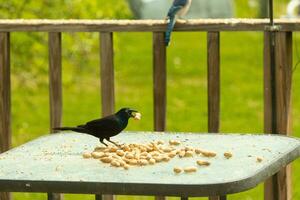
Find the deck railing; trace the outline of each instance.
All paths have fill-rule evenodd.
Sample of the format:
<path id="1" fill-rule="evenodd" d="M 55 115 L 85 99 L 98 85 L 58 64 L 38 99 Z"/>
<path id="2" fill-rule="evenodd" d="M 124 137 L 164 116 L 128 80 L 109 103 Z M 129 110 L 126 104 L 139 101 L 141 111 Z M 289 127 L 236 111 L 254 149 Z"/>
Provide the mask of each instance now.
<path id="1" fill-rule="evenodd" d="M 154 130 L 159 131 L 164 131 L 166 122 L 166 48 L 164 44 L 164 32 L 166 28 L 166 22 L 162 20 L 0 20 L 0 152 L 8 150 L 11 143 L 11 124 L 10 117 L 11 113 L 10 74 L 10 32 L 49 32 L 49 83 L 50 105 L 50 128 L 61 125 L 62 109 L 62 86 L 61 73 L 62 69 L 61 32 L 100 32 L 100 39 L 102 115 L 112 114 L 114 110 L 114 77 L 113 32 L 153 32 L 153 40 L 154 118 Z M 265 133 L 271 133 L 273 117 L 276 116 L 277 128 L 276 132 L 283 134 L 289 134 L 290 122 L 290 107 L 292 68 L 292 31 L 300 31 L 300 20 L 275 20 L 277 27 L 276 31 L 267 28 L 269 21 L 264 19 L 206 19 L 198 20 L 178 21 L 174 31 L 207 31 L 208 103 L 208 132 L 219 132 L 220 94 L 220 32 L 227 31 L 258 31 L 264 34 L 264 128 Z M 265 182 L 265 200 L 286 200 L 291 199 L 291 182 L 290 167 L 282 170 Z M 275 77 L 276 85 L 275 89 L 276 99 L 276 105 L 272 107 L 271 94 L 273 93 L 271 85 L 271 74 L 269 40 L 271 30 L 275 35 L 276 70 Z M 0 193 L 0 200 L 10 200 L 8 193 Z M 48 194 L 49 199 L 60 199 L 60 195 Z M 224 199 L 227 197 L 210 197 L 210 199 Z M 96 195 L 96 199 L 101 199 L 101 195 Z M 165 197 L 156 197 L 157 200 Z M 274 111 L 278 114 L 273 115 Z"/>

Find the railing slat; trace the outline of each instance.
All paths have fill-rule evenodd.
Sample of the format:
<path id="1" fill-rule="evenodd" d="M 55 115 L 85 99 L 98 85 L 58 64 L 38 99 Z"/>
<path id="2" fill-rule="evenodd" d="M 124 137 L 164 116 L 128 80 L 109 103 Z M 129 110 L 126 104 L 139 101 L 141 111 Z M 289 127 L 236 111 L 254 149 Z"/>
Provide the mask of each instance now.
<path id="1" fill-rule="evenodd" d="M 6 32 L 2 32 L 1 34 L 0 32 L 0 153 L 5 151 L 9 149 L 11 145 L 11 97 L 10 74 L 10 34 Z M 11 199 L 11 197 L 10 193 L 0 193 L 0 199 L 3 200 L 7 200 Z"/>
<path id="2" fill-rule="evenodd" d="M 50 200 L 59 200 L 63 199 L 63 196 L 61 194 L 55 193 L 48 193 L 47 195 L 47 199 Z"/>
<path id="3" fill-rule="evenodd" d="M 49 81 L 50 113 L 50 132 L 53 133 L 53 128 L 61 126 L 62 114 L 62 79 L 61 75 L 62 73 L 61 42 L 61 33 L 57 32 L 50 32 L 48 36 L 49 38 L 48 42 L 50 43 L 48 44 L 49 50 Z M 49 193 L 48 196 L 48 200 L 59 200 L 63 198 L 60 194 Z"/>
<path id="4" fill-rule="evenodd" d="M 11 19 L 7 20 L 0 20 L 0 32 L 3 31 L 15 32 L 19 31 L 24 32 L 35 32 L 39 31 L 44 32 L 164 32 L 166 27 L 166 20 L 82 20 L 64 20 L 58 19 L 54 20 L 36 19 L 27 20 L 21 19 Z M 190 19 L 188 20 L 178 20 L 174 29 L 174 31 L 264 31 L 265 27 L 269 25 L 269 19 Z M 300 19 L 274 19 L 275 24 L 280 26 L 281 31 L 300 31 Z"/>
<path id="5" fill-rule="evenodd" d="M 155 196 L 155 200 L 166 200 L 166 197 L 162 196 Z"/>
<path id="6" fill-rule="evenodd" d="M 270 54 L 270 33 L 265 31 L 264 36 L 264 132 L 268 134 L 272 132 L 272 98 L 271 79 L 271 75 Z M 264 184 L 264 199 L 266 200 L 270 200 L 274 199 L 273 196 L 273 179 L 274 177 L 276 181 L 276 176 L 274 176 L 267 179 Z"/>
<path id="7" fill-rule="evenodd" d="M 264 132 L 267 133 L 271 133 L 272 131 L 272 100 L 271 77 L 270 58 L 270 34 L 269 32 L 265 32 L 264 35 Z"/>
<path id="8" fill-rule="evenodd" d="M 95 200 L 103 200 L 102 195 L 100 195 L 96 194 L 95 196 Z"/>
<path id="9" fill-rule="evenodd" d="M 154 97 L 154 130 L 157 131 L 165 131 L 166 125 L 166 47 L 164 43 L 164 39 L 165 35 L 163 32 L 154 32 L 153 35 L 153 75 Z M 165 200 L 166 198 L 161 196 L 157 196 L 156 195 L 155 200 Z"/>
<path id="10" fill-rule="evenodd" d="M 111 114 L 114 113 L 115 108 L 114 81 L 114 63 L 113 42 L 113 33 L 111 32 L 101 32 L 100 35 L 100 45 L 101 77 L 101 87 L 102 109 L 102 116 L 106 116 Z M 95 198 L 96 200 L 98 199 L 109 200 L 113 200 L 116 198 L 112 195 L 102 195 L 101 199 L 100 195 L 96 195 Z"/>
<path id="11" fill-rule="evenodd" d="M 291 95 L 292 73 L 292 32 L 280 32 L 276 34 L 276 62 L 276 82 L 277 106 L 277 132 L 286 135 L 290 135 L 290 109 Z M 291 169 L 289 164 L 287 167 L 282 169 L 277 175 L 277 179 L 279 195 L 278 196 L 280 200 L 288 200 L 292 199 L 291 192 Z"/>
<path id="12" fill-rule="evenodd" d="M 164 131 L 166 126 L 166 48 L 164 42 L 164 33 L 162 32 L 154 32 L 153 35 L 153 73 L 154 81 L 153 79 L 154 89 L 154 127 L 155 131 Z"/>
<path id="13" fill-rule="evenodd" d="M 279 134 L 289 135 L 290 131 L 290 110 L 291 94 L 292 72 L 292 32 L 275 32 L 275 75 L 276 89 L 275 93 L 276 97 L 276 102 L 275 111 L 272 110 L 272 103 L 271 94 L 272 96 L 271 79 L 270 54 L 269 42 L 270 33 L 265 32 L 264 65 L 264 76 L 265 107 L 265 123 L 265 133 L 272 133 L 272 118 L 276 117 L 276 128 L 275 132 Z M 289 165 L 288 167 L 284 168 L 265 182 L 265 200 L 287 200 L 291 199 L 291 170 Z M 277 115 L 272 115 L 274 111 Z"/>
<path id="14" fill-rule="evenodd" d="M 61 33 L 49 33 L 49 79 L 50 101 L 50 125 L 51 131 L 52 133 L 52 128 L 57 127 L 61 125 L 62 115 L 62 74 L 61 41 Z"/>
<path id="15" fill-rule="evenodd" d="M 212 133 L 216 133 L 219 132 L 220 116 L 219 118 L 220 112 L 220 33 L 218 32 L 208 32 L 207 43 L 207 59 L 208 65 L 207 63 L 208 69 L 208 132 Z"/>
<path id="16" fill-rule="evenodd" d="M 104 116 L 112 114 L 114 111 L 115 104 L 114 85 L 114 68 L 113 37 L 113 33 L 109 32 L 101 32 L 100 35 L 100 45 L 101 51 L 100 49 L 101 70 L 101 83 L 102 105 L 102 115 Z"/>
<path id="17" fill-rule="evenodd" d="M 218 133 L 219 131 L 220 119 L 220 33 L 218 32 L 208 32 L 207 37 L 207 50 L 208 84 L 208 132 L 211 133 Z M 208 198 L 210 199 L 208 200 L 220 200 L 220 197 L 216 196 L 212 196 Z"/>

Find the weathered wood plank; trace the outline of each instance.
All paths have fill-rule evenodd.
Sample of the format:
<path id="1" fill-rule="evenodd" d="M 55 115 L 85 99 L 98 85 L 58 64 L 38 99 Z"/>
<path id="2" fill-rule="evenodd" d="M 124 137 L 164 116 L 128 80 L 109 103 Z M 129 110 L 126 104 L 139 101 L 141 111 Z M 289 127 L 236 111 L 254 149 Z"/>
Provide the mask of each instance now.
<path id="1" fill-rule="evenodd" d="M 166 47 L 164 43 L 164 37 L 165 37 L 163 32 L 154 32 L 153 35 L 153 75 L 154 97 L 154 127 L 155 131 L 164 131 L 166 127 Z M 162 196 L 157 196 L 156 195 L 155 200 L 165 200 L 166 198 Z"/>
<path id="2" fill-rule="evenodd" d="M 47 195 L 47 199 L 50 200 L 63 200 L 63 196 L 61 194 L 55 193 L 48 193 Z"/>
<path id="3" fill-rule="evenodd" d="M 95 195 L 95 200 L 103 200 L 102 195 Z"/>
<path id="4" fill-rule="evenodd" d="M 219 116 L 220 114 L 220 33 L 218 32 L 208 32 L 207 39 L 207 48 L 208 54 L 207 52 L 208 80 L 208 132 L 212 133 L 216 133 L 219 132 L 219 128 L 220 120 Z"/>
<path id="5" fill-rule="evenodd" d="M 277 62 L 276 69 L 276 76 L 277 80 L 276 82 L 277 106 L 278 111 L 277 120 L 277 132 L 286 135 L 290 135 L 289 125 L 290 117 L 291 90 L 292 78 L 292 32 L 277 32 L 276 35 L 276 64 Z"/>
<path id="6" fill-rule="evenodd" d="M 264 132 L 267 133 L 271 133 L 272 131 L 272 97 L 271 80 L 271 76 L 270 57 L 270 34 L 269 32 L 265 32 L 264 35 Z"/>
<path id="7" fill-rule="evenodd" d="M 0 33 L 0 153 L 6 151 L 10 148 L 11 144 L 11 96 L 10 73 L 10 34 L 6 32 L 2 32 L 4 33 Z M 3 200 L 7 200 L 11 199 L 11 197 L 10 193 L 0 193 L 0 199 Z"/>
<path id="8" fill-rule="evenodd" d="M 102 195 L 102 200 L 115 200 L 116 198 L 116 196 L 112 195 Z M 96 199 L 97 197 L 98 196 L 100 195 L 96 195 Z"/>
<path id="9" fill-rule="evenodd" d="M 61 33 L 49 33 L 49 82 L 50 104 L 50 125 L 51 133 L 54 127 L 58 127 L 61 125 L 62 113 L 62 71 L 61 38 Z"/>
<path id="10" fill-rule="evenodd" d="M 277 107 L 273 104 L 272 100 L 275 95 L 275 92 L 273 87 L 271 83 L 273 80 L 274 82 L 276 77 L 275 76 L 273 71 L 272 73 L 271 64 L 271 58 L 270 60 L 271 54 L 270 43 L 272 42 L 271 39 L 271 34 L 273 34 L 269 32 L 265 32 L 264 35 L 264 132 L 268 134 L 272 133 L 274 125 L 273 124 L 275 119 L 273 119 L 273 110 Z M 275 193 L 278 193 L 274 183 L 275 183 L 277 179 L 276 175 L 274 176 L 269 178 L 265 181 L 264 186 L 264 199 L 267 200 L 272 200 L 276 198 L 274 198 Z M 271 79 L 273 78 L 274 80 Z"/>
<path id="11" fill-rule="evenodd" d="M 101 32 L 100 35 L 100 51 L 101 73 L 101 87 L 102 109 L 102 116 L 106 116 L 111 114 L 114 113 L 115 102 L 114 87 L 114 62 L 113 41 L 113 33 L 111 32 Z M 112 195 L 102 195 L 101 199 L 106 200 L 113 200 L 116 198 Z M 100 195 L 96 195 L 95 199 L 99 198 Z"/>
<path id="12" fill-rule="evenodd" d="M 276 32 L 275 35 L 275 81 L 276 85 L 275 89 L 276 105 L 272 107 L 272 103 L 271 99 L 272 95 L 271 79 L 270 54 L 270 50 L 268 46 L 270 41 L 269 38 L 270 37 L 269 33 L 265 33 L 265 62 L 264 60 L 265 68 L 265 84 L 264 88 L 265 92 L 265 132 L 270 133 L 274 132 L 278 134 L 290 135 L 290 110 L 291 94 L 292 72 L 292 32 Z M 287 200 L 291 199 L 291 171 L 290 166 L 282 169 L 275 175 L 266 181 L 265 186 L 265 200 Z M 276 130 L 272 130 L 272 118 L 275 117 L 276 126 Z M 276 115 L 273 114 L 275 111 Z M 273 109 L 277 109 L 274 111 Z"/>
<path id="13" fill-rule="evenodd" d="M 113 41 L 113 33 L 109 32 L 101 32 L 100 35 L 100 50 L 101 72 L 101 83 L 102 105 L 102 116 L 106 116 L 113 113 L 114 111 L 115 102 L 114 87 L 114 62 Z"/>
<path id="14" fill-rule="evenodd" d="M 61 33 L 55 33 L 51 32 L 48 36 L 49 38 L 48 42 L 49 52 L 49 80 L 50 114 L 50 132 L 53 133 L 53 128 L 61 126 L 62 114 L 62 67 L 61 40 Z M 63 199 L 62 195 L 58 194 L 48 194 L 48 200 L 59 200 Z"/>
<path id="15" fill-rule="evenodd" d="M 211 196 L 210 195 L 209 200 L 220 200 L 220 197 L 218 196 Z"/>
<path id="16" fill-rule="evenodd" d="M 166 126 L 166 72 L 166 48 L 164 42 L 164 33 L 160 32 L 156 32 L 154 33 L 153 34 L 153 70 L 154 98 L 154 127 L 155 131 L 164 131 Z"/>
<path id="17" fill-rule="evenodd" d="M 227 196 L 222 196 L 221 195 L 220 200 L 227 200 Z"/>
<path id="18" fill-rule="evenodd" d="M 208 78 L 208 132 L 211 133 L 218 133 L 219 131 L 220 117 L 219 118 L 220 112 L 220 33 L 218 32 L 208 32 L 207 35 L 207 56 Z M 221 198 L 217 196 L 213 196 L 208 198 L 210 199 L 208 200 L 218 200 Z"/>
<path id="19" fill-rule="evenodd" d="M 45 20 L 41 19 L 35 20 L 27 20 L 17 19 L 15 20 L 0 20 L 0 31 L 10 31 L 8 32 L 25 31 L 62 32 L 134 32 L 164 32 L 166 27 L 166 20 Z M 195 19 L 193 20 L 178 20 L 176 25 L 174 31 L 265 31 L 265 26 L 269 25 L 269 19 Z M 300 19 L 276 19 L 275 23 L 281 27 L 281 31 L 300 31 Z"/>
<path id="20" fill-rule="evenodd" d="M 0 140 L 0 152 L 3 152 L 9 149 L 11 144 L 11 97 L 10 92 L 11 94 L 10 77 L 10 38 L 9 33 L 0 33 Z"/>
<path id="21" fill-rule="evenodd" d="M 155 196 L 155 200 L 166 200 L 166 197 L 162 196 Z"/>
<path id="22" fill-rule="evenodd" d="M 276 49 L 275 53 L 276 57 L 276 90 L 277 98 L 276 96 L 277 110 L 277 131 L 279 134 L 290 135 L 290 110 L 292 79 L 292 32 L 280 32 L 276 34 Z M 281 170 L 277 175 L 278 183 L 277 181 L 278 193 L 279 191 L 278 198 L 281 200 L 288 200 L 292 199 L 291 188 L 291 168 L 292 167 L 288 166 Z"/>
<path id="23" fill-rule="evenodd" d="M 225 196 L 211 196 L 210 195 L 209 200 L 226 200 L 227 198 L 226 194 Z"/>

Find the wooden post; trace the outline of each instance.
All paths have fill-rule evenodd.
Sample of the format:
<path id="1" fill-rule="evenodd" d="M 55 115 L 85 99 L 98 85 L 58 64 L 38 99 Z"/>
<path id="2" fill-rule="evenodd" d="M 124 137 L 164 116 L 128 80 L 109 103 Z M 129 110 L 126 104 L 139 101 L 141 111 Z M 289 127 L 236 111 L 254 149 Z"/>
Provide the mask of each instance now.
<path id="1" fill-rule="evenodd" d="M 109 32 L 101 32 L 100 35 L 100 48 L 101 74 L 101 83 L 102 105 L 102 115 L 105 116 L 112 114 L 114 111 L 115 102 L 114 89 L 114 63 L 113 42 L 113 33 Z"/>
<path id="2" fill-rule="evenodd" d="M 208 32 L 207 39 L 207 55 L 208 77 L 208 132 L 211 133 L 218 133 L 219 131 L 220 117 L 220 33 L 218 32 Z"/>
<path id="3" fill-rule="evenodd" d="M 166 47 L 164 43 L 164 32 L 154 32 L 153 35 L 153 73 L 154 95 L 154 130 L 157 131 L 165 131 L 166 125 Z M 156 195 L 155 200 L 165 200 L 166 198 L 161 196 L 157 196 Z"/>
<path id="4" fill-rule="evenodd" d="M 222 196 L 221 195 L 220 200 L 227 200 L 227 196 Z"/>
<path id="5" fill-rule="evenodd" d="M 208 132 L 211 133 L 217 133 L 219 132 L 220 120 L 220 33 L 218 32 L 208 32 L 207 37 L 207 56 L 208 78 Z M 208 200 L 218 200 L 226 198 L 226 196 L 222 197 L 216 196 L 212 196 L 208 198 L 210 199 Z"/>
<path id="6" fill-rule="evenodd" d="M 154 80 L 153 78 L 154 88 L 154 127 L 155 131 L 164 131 L 166 126 L 166 48 L 164 42 L 164 33 L 162 32 L 154 32 L 153 35 L 153 72 Z"/>
<path id="7" fill-rule="evenodd" d="M 50 105 L 50 132 L 54 134 L 53 128 L 61 126 L 62 114 L 62 74 L 62 58 L 61 51 L 61 33 L 59 32 L 50 32 L 48 37 L 49 37 L 48 43 L 49 51 L 49 95 L 50 101 L 49 99 Z M 60 194 L 49 193 L 48 196 L 48 200 L 59 200 L 63 199 L 62 195 Z"/>
<path id="8" fill-rule="evenodd" d="M 61 33 L 49 33 L 49 80 L 50 102 L 50 126 L 51 130 L 49 131 L 53 132 L 52 128 L 61 126 L 62 114 L 62 68 L 61 47 Z"/>
<path id="9" fill-rule="evenodd" d="M 0 35 L 0 153 L 7 151 L 11 145 L 11 98 L 10 94 L 11 90 L 10 83 L 10 34 L 7 32 L 1 32 Z M 10 200 L 11 198 L 10 193 L 0 193 L 0 200 Z"/>
<path id="10" fill-rule="evenodd" d="M 102 116 L 106 116 L 114 113 L 115 102 L 114 87 L 114 63 L 113 42 L 113 33 L 111 32 L 101 32 L 100 35 L 100 50 L 101 72 L 101 87 L 102 109 Z M 100 199 L 107 200 L 113 200 L 116 198 L 112 195 L 103 195 L 100 197 L 101 195 L 96 195 L 95 198 L 96 200 Z"/>
<path id="11" fill-rule="evenodd" d="M 292 72 L 292 32 L 275 32 L 275 75 L 274 79 L 276 84 L 275 91 L 272 91 L 271 84 L 271 75 L 269 39 L 271 33 L 267 32 L 265 33 L 264 42 L 264 80 L 264 107 L 265 133 L 270 133 L 274 132 L 278 134 L 290 135 L 290 110 L 291 94 Z M 290 166 L 287 166 L 265 182 L 265 195 L 264 193 L 265 200 L 291 200 L 291 171 Z M 272 120 L 275 116 L 276 120 L 276 131 L 272 130 Z M 275 92 L 276 105 L 272 107 L 272 92 Z M 277 109 L 274 112 L 273 108 Z"/>
<path id="12" fill-rule="evenodd" d="M 102 195 L 100 195 L 96 194 L 95 196 L 95 200 L 103 200 Z"/>

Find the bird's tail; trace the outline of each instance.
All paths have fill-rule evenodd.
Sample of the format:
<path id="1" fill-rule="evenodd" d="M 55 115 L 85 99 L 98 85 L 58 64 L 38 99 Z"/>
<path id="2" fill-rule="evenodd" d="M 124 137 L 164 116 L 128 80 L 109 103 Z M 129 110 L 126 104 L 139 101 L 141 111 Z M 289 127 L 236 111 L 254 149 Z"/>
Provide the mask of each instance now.
<path id="1" fill-rule="evenodd" d="M 57 128 L 53 128 L 53 130 L 60 131 L 67 131 L 68 130 L 76 132 L 85 133 L 85 132 L 84 128 L 78 127 L 55 127 Z"/>
<path id="2" fill-rule="evenodd" d="M 176 20 L 175 22 L 175 15 L 169 17 L 169 22 L 167 26 L 167 29 L 165 35 L 165 45 L 168 46 L 170 42 L 171 37 L 171 33 L 172 33 Z"/>

